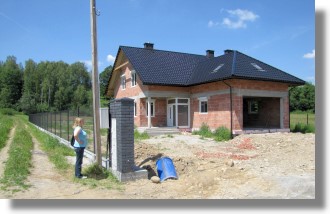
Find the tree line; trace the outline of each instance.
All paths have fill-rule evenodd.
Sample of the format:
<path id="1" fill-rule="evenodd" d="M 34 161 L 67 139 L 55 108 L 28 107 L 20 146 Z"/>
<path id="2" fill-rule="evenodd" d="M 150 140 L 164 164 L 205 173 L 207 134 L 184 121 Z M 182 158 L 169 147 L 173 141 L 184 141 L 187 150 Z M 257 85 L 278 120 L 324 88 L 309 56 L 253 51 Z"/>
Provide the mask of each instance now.
<path id="1" fill-rule="evenodd" d="M 8 56 L 4 62 L 0 60 L 0 108 L 12 108 L 18 111 L 22 111 L 28 114 L 40 112 L 55 111 L 59 111 L 69 109 L 75 109 L 79 106 L 91 109 L 92 105 L 92 87 L 91 74 L 82 62 L 77 62 L 70 64 L 60 61 L 44 61 L 37 63 L 30 59 L 25 62 L 24 66 L 17 63 L 16 57 L 12 56 Z M 101 97 L 108 99 L 104 96 L 108 80 L 112 70 L 112 66 L 108 66 L 99 76 L 100 90 Z"/>
<path id="2" fill-rule="evenodd" d="M 289 89 L 290 93 L 290 111 L 307 111 L 315 113 L 315 87 L 316 86 L 311 83 L 305 83 L 307 84 L 301 86 L 293 87 Z"/>

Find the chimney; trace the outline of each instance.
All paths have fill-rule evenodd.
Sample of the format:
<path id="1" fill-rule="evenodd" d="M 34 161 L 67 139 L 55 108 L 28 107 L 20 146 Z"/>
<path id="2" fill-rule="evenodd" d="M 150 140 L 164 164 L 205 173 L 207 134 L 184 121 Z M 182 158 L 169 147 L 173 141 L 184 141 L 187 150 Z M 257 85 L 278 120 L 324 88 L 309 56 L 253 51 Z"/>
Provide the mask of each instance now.
<path id="1" fill-rule="evenodd" d="M 214 56 L 214 50 L 206 50 L 206 56 L 209 58 L 213 58 Z"/>
<path id="2" fill-rule="evenodd" d="M 147 42 L 145 43 L 144 44 L 144 48 L 147 49 L 153 50 L 153 48 L 154 44 L 152 43 Z"/>
<path id="3" fill-rule="evenodd" d="M 225 52 L 223 53 L 228 54 L 233 52 L 233 50 L 227 49 L 223 51 Z"/>

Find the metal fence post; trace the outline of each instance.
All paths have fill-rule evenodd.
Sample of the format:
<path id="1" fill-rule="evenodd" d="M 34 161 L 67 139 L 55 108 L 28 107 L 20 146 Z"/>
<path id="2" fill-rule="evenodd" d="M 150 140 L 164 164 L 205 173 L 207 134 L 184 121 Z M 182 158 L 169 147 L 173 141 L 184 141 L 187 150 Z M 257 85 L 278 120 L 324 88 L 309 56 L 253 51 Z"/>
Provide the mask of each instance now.
<path id="1" fill-rule="evenodd" d="M 59 123 L 60 129 L 60 135 L 59 135 L 62 139 L 62 135 L 61 128 L 62 128 L 61 123 L 62 123 L 61 116 L 61 111 L 60 113 L 60 125 Z"/>
<path id="2" fill-rule="evenodd" d="M 67 138 L 69 142 L 70 140 L 69 127 L 69 117 L 70 119 L 69 114 L 69 108 L 67 111 Z"/>
<path id="3" fill-rule="evenodd" d="M 54 133 L 56 136 L 56 111 L 55 113 L 55 119 L 54 117 L 55 121 L 55 129 Z"/>
<path id="4" fill-rule="evenodd" d="M 42 117 L 41 124 L 41 128 L 44 128 L 44 113 L 41 113 L 41 119 Z"/>
<path id="5" fill-rule="evenodd" d="M 48 132 L 48 111 L 46 114 L 46 129 Z"/>
<path id="6" fill-rule="evenodd" d="M 50 112 L 50 132 L 53 133 L 53 114 L 54 113 Z"/>

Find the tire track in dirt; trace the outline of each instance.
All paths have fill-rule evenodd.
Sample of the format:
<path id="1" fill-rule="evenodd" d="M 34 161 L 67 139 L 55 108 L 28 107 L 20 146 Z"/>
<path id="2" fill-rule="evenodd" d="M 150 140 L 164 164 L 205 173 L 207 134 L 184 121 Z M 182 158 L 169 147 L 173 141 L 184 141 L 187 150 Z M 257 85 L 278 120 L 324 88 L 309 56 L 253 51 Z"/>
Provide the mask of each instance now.
<path id="1" fill-rule="evenodd" d="M 79 184 L 69 180 L 66 176 L 61 175 L 55 168 L 53 164 L 49 160 L 47 154 L 40 149 L 40 144 L 36 138 L 32 136 L 32 140 L 34 145 L 32 152 L 32 167 L 30 173 L 27 180 L 27 184 L 32 186 L 24 192 L 17 193 L 13 195 L 13 198 L 18 199 L 47 199 L 66 198 L 70 198 L 75 195 L 83 191 L 87 188 Z"/>
<path id="2" fill-rule="evenodd" d="M 10 130 L 8 139 L 5 146 L 0 152 L 0 176 L 2 177 L 4 172 L 5 166 L 5 164 L 8 158 L 8 153 L 10 146 L 13 141 L 14 135 L 16 131 L 16 125 Z"/>
<path id="3" fill-rule="evenodd" d="M 6 162 L 8 158 L 8 153 L 10 146 L 13 141 L 14 135 L 16 131 L 16 125 L 10 130 L 9 134 L 8 139 L 6 143 L 6 145 L 0 152 L 0 172 L 1 178 L 3 174 L 5 169 Z"/>
<path id="4" fill-rule="evenodd" d="M 14 127 L 10 130 L 8 139 L 5 146 L 0 152 L 0 174 L 1 178 L 3 177 L 5 168 L 6 162 L 9 156 L 8 151 L 9 153 L 9 149 L 13 141 L 14 135 L 15 137 L 16 127 L 18 126 L 14 125 Z M 0 198 L 5 199 L 3 198 L 8 198 L 7 193 L 2 191 L 0 191 Z"/>

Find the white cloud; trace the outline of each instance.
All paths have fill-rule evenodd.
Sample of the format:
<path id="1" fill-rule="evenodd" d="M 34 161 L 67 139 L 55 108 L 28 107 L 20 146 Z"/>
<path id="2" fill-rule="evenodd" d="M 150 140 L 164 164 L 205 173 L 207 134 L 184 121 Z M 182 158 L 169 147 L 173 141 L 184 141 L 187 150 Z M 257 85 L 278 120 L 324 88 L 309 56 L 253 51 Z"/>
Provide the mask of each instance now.
<path id="1" fill-rule="evenodd" d="M 313 49 L 311 53 L 307 53 L 303 55 L 303 58 L 311 59 L 315 58 L 315 49 Z"/>
<path id="2" fill-rule="evenodd" d="M 92 61 L 90 60 L 81 60 L 81 63 L 82 61 L 85 65 L 86 66 L 89 68 L 93 67 L 92 66 Z"/>
<path id="3" fill-rule="evenodd" d="M 106 58 L 107 62 L 112 63 L 114 63 L 115 59 L 115 57 L 110 54 L 106 56 L 108 57 Z"/>
<path id="4" fill-rule="evenodd" d="M 80 60 L 80 62 L 84 63 L 86 67 L 90 70 L 92 70 L 92 67 L 93 65 L 91 60 Z M 98 66 L 102 66 L 104 64 L 100 61 L 98 61 Z"/>
<path id="5" fill-rule="evenodd" d="M 251 11 L 239 9 L 235 9 L 237 10 L 227 10 L 227 12 L 230 16 L 223 19 L 222 24 L 227 27 L 233 29 L 246 28 L 247 26 L 246 22 L 254 22 L 259 16 Z"/>
<path id="6" fill-rule="evenodd" d="M 219 25 L 219 22 L 215 22 L 211 20 L 208 22 L 208 26 L 209 28 Z"/>

